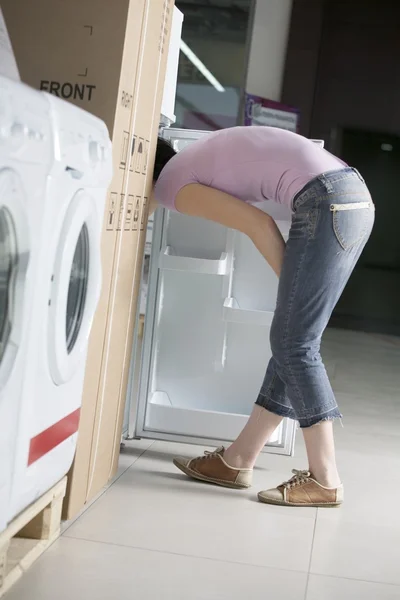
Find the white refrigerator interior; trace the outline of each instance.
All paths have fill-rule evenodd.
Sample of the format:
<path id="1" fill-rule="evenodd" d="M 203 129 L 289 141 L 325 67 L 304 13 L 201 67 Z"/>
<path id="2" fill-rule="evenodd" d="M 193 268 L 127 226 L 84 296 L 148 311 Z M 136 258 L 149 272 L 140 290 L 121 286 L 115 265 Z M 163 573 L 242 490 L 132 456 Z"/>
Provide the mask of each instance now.
<path id="1" fill-rule="evenodd" d="M 32 305 L 32 316 L 28 330 L 29 340 L 23 374 L 23 386 L 20 405 L 8 518 L 10 520 L 65 475 L 71 466 L 75 452 L 89 334 L 101 289 L 100 243 L 106 195 L 112 174 L 111 157 L 111 145 L 106 127 L 103 122 L 88 113 L 54 97 L 42 94 L 49 106 L 53 141 L 52 149 L 54 160 L 48 179 L 44 198 L 43 228 L 38 238 L 41 242 L 38 271 L 35 282 L 35 292 L 29 300 Z"/>
<path id="2" fill-rule="evenodd" d="M 150 264 L 137 415 L 134 427 L 132 410 L 130 433 L 137 436 L 210 445 L 218 445 L 234 439 L 244 425 L 260 390 L 270 356 L 269 333 L 276 301 L 278 281 L 274 273 L 247 237 L 210 222 L 159 209 L 155 217 Z M 295 423 L 285 419 L 266 447 L 266 451 L 284 454 L 292 454 L 295 431 Z M 207 133 L 166 128 L 163 133 L 178 151 Z M 284 236 L 288 236 L 291 214 L 287 208 L 266 202 L 262 207 L 275 218 Z"/>
<path id="3" fill-rule="evenodd" d="M 6 527 L 17 439 L 17 425 L 20 412 L 23 374 L 26 367 L 29 337 L 28 330 L 32 317 L 32 301 L 40 267 L 39 254 L 43 230 L 44 200 L 47 179 L 53 159 L 53 147 L 48 102 L 44 95 L 22 84 L 0 76 L 0 532 Z"/>

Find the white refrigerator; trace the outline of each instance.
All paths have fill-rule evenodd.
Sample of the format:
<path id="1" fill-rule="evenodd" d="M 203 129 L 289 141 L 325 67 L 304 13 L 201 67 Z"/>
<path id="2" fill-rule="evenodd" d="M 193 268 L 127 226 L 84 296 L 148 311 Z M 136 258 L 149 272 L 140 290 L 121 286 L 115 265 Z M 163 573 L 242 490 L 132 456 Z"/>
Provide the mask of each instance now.
<path id="1" fill-rule="evenodd" d="M 271 354 L 269 335 L 276 302 L 278 279 L 266 262 L 246 236 L 213 223 L 158 208 L 154 219 L 148 280 L 144 333 L 141 341 L 136 334 L 127 400 L 124 438 L 146 438 L 213 446 L 225 445 L 235 439 L 245 423 L 259 392 Z M 296 423 L 285 419 L 264 449 L 268 452 L 289 455 L 293 452 Z M 291 214 L 287 207 L 268 202 L 260 206 L 276 220 L 285 239 L 289 233 Z M 162 131 L 178 151 L 208 132 L 168 129 Z"/>

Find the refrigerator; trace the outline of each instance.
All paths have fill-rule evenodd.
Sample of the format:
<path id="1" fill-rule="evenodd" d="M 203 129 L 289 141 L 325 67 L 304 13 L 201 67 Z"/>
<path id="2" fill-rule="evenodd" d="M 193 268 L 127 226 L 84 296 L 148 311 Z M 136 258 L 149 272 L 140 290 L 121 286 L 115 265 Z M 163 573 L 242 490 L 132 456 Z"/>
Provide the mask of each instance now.
<path id="1" fill-rule="evenodd" d="M 259 392 L 271 354 L 269 336 L 277 297 L 278 279 L 264 259 L 245 235 L 211 222 L 158 208 L 152 224 L 151 251 L 146 280 L 147 290 L 145 308 L 139 306 L 127 399 L 124 429 L 124 438 L 146 438 L 211 446 L 225 445 L 234 440 L 244 426 Z M 290 455 L 293 451 L 296 423 L 285 419 L 264 448 L 266 452 Z M 161 133 L 179 151 L 209 132 L 163 128 Z M 291 215 L 289 208 L 270 202 L 258 206 L 274 218 L 286 240 L 290 229 Z M 143 336 L 138 335 L 140 315 L 145 312 Z"/>
<path id="2" fill-rule="evenodd" d="M 212 446 L 225 445 L 235 439 L 245 424 L 259 392 L 271 354 L 269 335 L 277 297 L 278 278 L 246 236 L 211 222 L 186 216 L 159 208 L 148 224 L 140 300 L 138 304 L 123 428 L 123 439 L 146 438 Z M 174 7 L 166 80 L 159 131 L 179 151 L 210 132 L 178 129 L 169 126 L 175 122 L 174 112 L 183 15 Z M 293 452 L 296 424 L 285 419 L 264 448 L 266 452 L 289 455 Z M 283 235 L 287 239 L 292 215 L 288 208 L 269 202 L 259 206 L 275 219 Z M 313 141 L 323 147 L 321 139 Z"/>

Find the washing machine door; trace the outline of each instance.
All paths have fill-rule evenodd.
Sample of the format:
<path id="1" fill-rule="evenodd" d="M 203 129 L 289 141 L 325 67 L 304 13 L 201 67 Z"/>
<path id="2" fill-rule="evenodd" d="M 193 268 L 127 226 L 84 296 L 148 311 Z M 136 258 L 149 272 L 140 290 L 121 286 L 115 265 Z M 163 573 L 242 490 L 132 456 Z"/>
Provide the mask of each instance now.
<path id="1" fill-rule="evenodd" d="M 29 229 L 27 215 L 24 208 L 26 204 L 22 184 L 17 174 L 12 169 L 0 169 L 0 393 L 8 380 L 13 369 L 23 335 L 25 300 L 25 288 L 29 258 Z"/>
<path id="2" fill-rule="evenodd" d="M 51 376 L 56 385 L 62 385 L 72 378 L 77 369 L 86 358 L 88 340 L 94 315 L 101 290 L 101 272 L 100 243 L 101 227 L 94 200 L 89 194 L 82 190 L 77 192 L 70 203 L 65 217 L 55 260 L 51 286 L 48 355 Z"/>

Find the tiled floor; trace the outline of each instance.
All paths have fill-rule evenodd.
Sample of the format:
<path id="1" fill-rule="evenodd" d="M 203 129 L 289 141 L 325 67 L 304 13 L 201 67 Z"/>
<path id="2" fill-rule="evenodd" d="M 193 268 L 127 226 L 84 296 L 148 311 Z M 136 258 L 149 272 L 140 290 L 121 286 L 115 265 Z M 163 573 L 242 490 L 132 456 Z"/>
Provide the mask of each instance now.
<path id="1" fill-rule="evenodd" d="M 334 331 L 328 331 L 324 352 L 333 383 L 344 414 L 344 429 L 337 427 L 338 460 L 346 487 L 346 504 L 339 510 L 292 509 L 262 505 L 255 501 L 256 491 L 273 485 L 288 477 L 292 467 L 306 468 L 305 454 L 299 435 L 294 459 L 263 455 L 258 462 L 253 490 L 242 492 L 215 488 L 190 481 L 174 469 L 170 459 L 177 453 L 189 456 L 200 449 L 159 442 L 154 443 L 136 442 L 128 445 L 121 457 L 120 477 L 64 534 L 7 596 L 8 600 L 68 600 L 75 598 L 98 600 L 127 597 L 142 600 L 221 600 L 278 598 L 286 600 L 400 600 L 400 340 Z"/>

